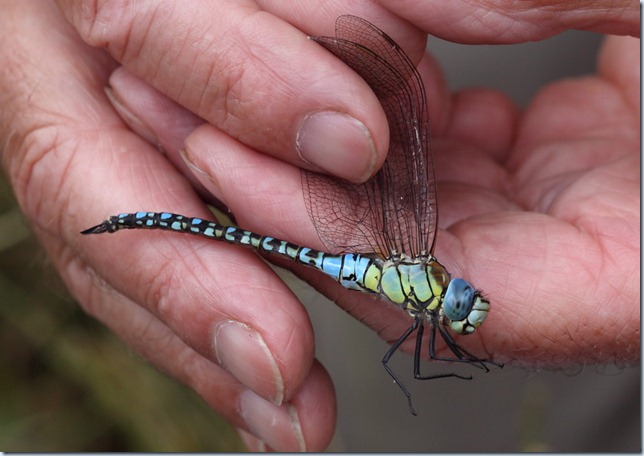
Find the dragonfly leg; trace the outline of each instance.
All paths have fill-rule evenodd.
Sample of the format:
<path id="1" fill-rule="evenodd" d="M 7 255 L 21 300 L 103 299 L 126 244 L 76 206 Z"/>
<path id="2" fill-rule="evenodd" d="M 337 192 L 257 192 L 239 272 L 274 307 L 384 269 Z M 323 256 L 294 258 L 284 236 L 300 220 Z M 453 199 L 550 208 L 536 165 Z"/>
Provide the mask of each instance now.
<path id="1" fill-rule="evenodd" d="M 388 365 L 389 360 L 402 344 L 412 333 L 418 329 L 419 323 L 422 328 L 422 322 L 417 318 L 415 318 L 413 323 L 403 334 L 390 348 L 383 357 L 382 362 L 384 368 L 390 376 L 399 387 L 407 399 L 409 408 L 412 415 L 417 416 L 412 404 L 411 395 L 399 378 L 395 373 Z"/>
<path id="2" fill-rule="evenodd" d="M 434 360 L 452 362 L 461 362 L 470 364 L 489 372 L 489 368 L 487 364 L 493 365 L 499 367 L 503 367 L 503 365 L 489 360 L 480 358 L 474 355 L 459 345 L 458 344 L 444 326 L 437 322 L 432 322 L 429 346 L 430 358 Z M 440 357 L 435 354 L 435 341 L 436 327 L 448 347 L 456 357 Z"/>
<path id="3" fill-rule="evenodd" d="M 418 329 L 416 341 L 416 346 L 414 354 L 414 378 L 418 380 L 428 380 L 440 378 L 453 377 L 467 380 L 471 380 L 472 376 L 464 376 L 454 373 L 447 373 L 435 374 L 423 376 L 420 372 L 420 365 L 422 342 L 424 334 L 424 325 L 421 323 Z M 436 357 L 434 352 L 435 330 L 435 326 L 431 324 L 430 331 L 430 339 L 429 343 L 430 351 L 430 357 L 433 359 L 442 361 L 452 359 L 444 359 Z"/>

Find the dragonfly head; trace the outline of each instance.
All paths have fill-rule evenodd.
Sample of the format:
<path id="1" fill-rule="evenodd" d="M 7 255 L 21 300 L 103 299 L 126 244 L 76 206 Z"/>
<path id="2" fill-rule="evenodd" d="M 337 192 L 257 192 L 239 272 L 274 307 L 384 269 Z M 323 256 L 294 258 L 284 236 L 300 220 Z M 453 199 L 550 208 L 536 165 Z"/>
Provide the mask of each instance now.
<path id="1" fill-rule="evenodd" d="M 471 284 L 461 278 L 457 278 L 450 281 L 443 299 L 442 306 L 442 313 L 447 320 L 450 328 L 455 332 L 459 334 L 471 334 L 482 324 L 490 310 L 490 302 L 484 299 L 481 295 Z"/>

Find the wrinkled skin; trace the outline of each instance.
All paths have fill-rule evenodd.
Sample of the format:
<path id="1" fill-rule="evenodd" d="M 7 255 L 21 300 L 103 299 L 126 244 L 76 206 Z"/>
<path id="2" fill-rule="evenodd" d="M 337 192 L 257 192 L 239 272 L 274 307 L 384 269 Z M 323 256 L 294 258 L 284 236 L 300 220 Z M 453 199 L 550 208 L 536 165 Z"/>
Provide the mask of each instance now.
<path id="1" fill-rule="evenodd" d="M 304 310 L 292 293 L 252 251 L 185 236 L 131 232 L 84 238 L 78 232 L 117 212 L 140 210 L 163 210 L 208 217 L 204 201 L 221 200 L 245 228 L 321 249 L 301 198 L 300 168 L 324 171 L 359 183 L 375 172 L 386 157 L 388 128 L 375 96 L 357 75 L 305 36 L 332 35 L 336 16 L 351 13 L 368 19 L 392 36 L 418 64 L 428 90 L 441 215 L 436 256 L 450 271 L 482 288 L 494 306 L 484 326 L 473 336 L 458 339 L 468 350 L 499 362 L 536 366 L 639 361 L 639 140 L 639 8 L 632 2 L 549 2 L 547 9 L 534 2 L 401 1 L 397 2 L 262 2 L 204 2 L 189 9 L 170 2 L 84 2 L 5 2 L 0 20 L 0 133 L 3 163 L 20 205 L 72 294 L 87 312 L 99 319 L 158 367 L 195 389 L 211 406 L 240 429 L 250 448 L 324 450 L 335 426 L 335 395 L 329 375 L 314 358 L 312 327 Z M 595 75 L 561 81 L 544 88 L 522 113 L 500 92 L 482 89 L 450 94 L 435 62 L 424 52 L 426 33 L 464 43 L 513 43 L 543 39 L 568 29 L 584 29 L 625 37 L 608 37 L 602 46 Z M 395 340 L 411 322 L 400 310 L 342 288 L 311 270 L 294 270 L 388 341 Z M 306 123 L 306 115 L 322 111 L 345 113 L 330 119 Z"/>

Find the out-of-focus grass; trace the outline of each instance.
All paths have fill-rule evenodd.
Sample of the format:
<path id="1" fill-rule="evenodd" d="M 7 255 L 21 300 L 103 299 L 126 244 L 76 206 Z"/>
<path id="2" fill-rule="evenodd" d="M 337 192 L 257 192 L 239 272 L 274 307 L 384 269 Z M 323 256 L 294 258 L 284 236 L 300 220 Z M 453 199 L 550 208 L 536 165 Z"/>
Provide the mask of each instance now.
<path id="1" fill-rule="evenodd" d="M 7 451 L 61 452 L 86 451 L 243 451 L 243 446 L 234 429 L 209 409 L 196 394 L 155 370 L 131 351 L 103 326 L 84 314 L 66 292 L 33 236 L 25 226 L 5 183 L 0 180 L 0 392 L 0 449 Z"/>

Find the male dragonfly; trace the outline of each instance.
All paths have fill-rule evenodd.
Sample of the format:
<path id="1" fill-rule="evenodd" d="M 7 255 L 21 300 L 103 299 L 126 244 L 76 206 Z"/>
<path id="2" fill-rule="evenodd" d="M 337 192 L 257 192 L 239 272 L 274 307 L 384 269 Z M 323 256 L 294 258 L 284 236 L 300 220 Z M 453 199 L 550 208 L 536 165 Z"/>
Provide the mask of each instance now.
<path id="1" fill-rule="evenodd" d="M 468 281 L 452 277 L 433 255 L 437 224 L 437 202 L 425 90 L 419 74 L 410 59 L 390 37 L 369 22 L 358 17 L 345 15 L 336 20 L 336 37 L 310 37 L 347 64 L 365 80 L 377 96 L 387 117 L 390 131 L 390 144 L 387 158 L 379 172 L 363 184 L 353 184 L 320 174 L 302 171 L 305 204 L 320 238 L 331 253 L 326 253 L 267 236 L 201 219 L 164 212 L 141 212 L 118 214 L 81 233 L 86 234 L 113 232 L 122 229 L 163 229 L 197 235 L 229 243 L 252 247 L 262 252 L 283 256 L 327 274 L 348 289 L 371 293 L 406 310 L 412 319 L 411 325 L 388 350 L 382 360 L 383 366 L 406 396 L 411 413 L 415 415 L 410 393 L 388 364 L 392 356 L 412 334 L 416 333 L 413 367 L 414 378 L 424 380 L 445 377 L 472 379 L 455 373 L 420 375 L 421 346 L 427 321 L 429 329 L 429 357 L 434 360 L 462 362 L 489 371 L 488 365 L 498 365 L 474 355 L 459 345 L 450 333 L 470 335 L 483 323 L 490 310 L 490 303 Z M 454 356 L 442 357 L 436 355 L 436 336 L 437 332 Z"/>

